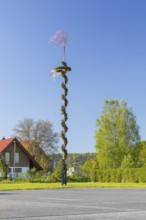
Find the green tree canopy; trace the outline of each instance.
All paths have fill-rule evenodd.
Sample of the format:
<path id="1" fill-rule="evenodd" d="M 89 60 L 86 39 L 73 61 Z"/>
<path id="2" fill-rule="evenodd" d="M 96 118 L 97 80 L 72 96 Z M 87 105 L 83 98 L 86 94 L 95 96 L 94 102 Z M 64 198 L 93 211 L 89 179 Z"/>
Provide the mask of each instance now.
<path id="1" fill-rule="evenodd" d="M 96 148 L 98 155 L 99 166 L 102 168 L 118 168 L 122 166 L 122 163 L 123 159 L 127 158 L 132 148 L 133 147 L 140 141 L 139 130 L 139 129 L 136 122 L 136 118 L 133 113 L 131 108 L 129 108 L 126 102 L 122 100 L 121 101 L 115 100 L 106 100 L 104 103 L 101 117 L 97 121 L 96 142 Z"/>
<path id="2" fill-rule="evenodd" d="M 146 141 L 141 141 L 140 144 L 141 147 L 139 156 L 139 160 L 140 162 L 142 167 L 146 167 Z"/>

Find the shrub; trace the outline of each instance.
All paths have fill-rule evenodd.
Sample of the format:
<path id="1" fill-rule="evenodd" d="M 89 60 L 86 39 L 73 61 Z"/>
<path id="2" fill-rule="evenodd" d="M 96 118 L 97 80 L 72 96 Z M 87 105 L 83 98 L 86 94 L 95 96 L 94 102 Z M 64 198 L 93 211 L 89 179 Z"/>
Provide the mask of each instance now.
<path id="1" fill-rule="evenodd" d="M 27 170 L 26 175 L 26 176 L 29 180 L 30 182 L 34 182 L 32 181 L 36 178 L 34 177 L 38 178 L 39 177 L 40 178 L 41 177 L 37 171 L 35 167 L 34 167 L 31 169 Z"/>
<path id="2" fill-rule="evenodd" d="M 13 179 L 13 182 L 25 182 L 29 180 L 21 173 L 20 173 L 17 178 Z"/>
<path id="3" fill-rule="evenodd" d="M 90 180 L 94 182 L 131 182 L 135 183 L 142 182 L 146 182 L 146 168 L 127 168 L 123 169 L 117 168 L 119 169 L 109 169 L 105 170 L 101 169 L 94 170 L 96 169 L 92 169 L 90 173 Z"/>
<path id="4" fill-rule="evenodd" d="M 67 177 L 68 182 L 89 182 L 90 180 L 91 179 L 87 176 L 80 175 L 77 173 L 73 173 L 72 175 Z"/>

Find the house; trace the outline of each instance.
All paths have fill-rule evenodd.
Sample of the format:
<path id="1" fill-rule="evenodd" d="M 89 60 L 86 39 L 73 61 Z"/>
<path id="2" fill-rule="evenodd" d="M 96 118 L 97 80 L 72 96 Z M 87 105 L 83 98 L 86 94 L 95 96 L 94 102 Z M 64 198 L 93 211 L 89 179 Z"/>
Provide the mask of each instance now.
<path id="1" fill-rule="evenodd" d="M 9 167 L 9 176 L 13 178 L 17 177 L 20 173 L 25 174 L 27 170 L 32 168 L 34 167 L 38 170 L 42 170 L 42 168 L 38 163 L 30 154 L 25 148 L 18 140 L 17 138 L 11 138 L 7 139 L 3 138 L 4 139 L 0 140 L 0 152 L 5 159 L 5 160 Z M 0 174 L 1 176 L 1 172 Z"/>

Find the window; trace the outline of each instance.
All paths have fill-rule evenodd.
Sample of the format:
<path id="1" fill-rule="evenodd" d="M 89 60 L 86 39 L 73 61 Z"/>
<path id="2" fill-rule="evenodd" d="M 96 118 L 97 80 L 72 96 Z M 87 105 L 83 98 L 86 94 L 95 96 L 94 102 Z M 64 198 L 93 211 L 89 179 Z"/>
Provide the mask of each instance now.
<path id="1" fill-rule="evenodd" d="M 19 153 L 15 153 L 15 163 L 17 163 L 18 165 L 19 161 Z"/>
<path id="2" fill-rule="evenodd" d="M 5 152 L 5 158 L 6 162 L 10 162 L 10 152 Z"/>

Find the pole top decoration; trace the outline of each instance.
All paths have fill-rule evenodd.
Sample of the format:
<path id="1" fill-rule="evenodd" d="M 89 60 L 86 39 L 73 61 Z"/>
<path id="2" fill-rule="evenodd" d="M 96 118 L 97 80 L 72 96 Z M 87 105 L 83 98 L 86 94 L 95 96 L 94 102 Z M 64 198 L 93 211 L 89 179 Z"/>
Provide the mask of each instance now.
<path id="1" fill-rule="evenodd" d="M 67 63 L 65 61 L 65 48 L 67 41 L 67 33 L 62 29 L 57 30 L 54 34 L 54 35 L 51 36 L 50 41 L 52 43 L 63 48 L 63 58 L 61 64 L 61 66 L 56 67 L 52 70 L 51 71 L 52 77 L 55 78 L 59 75 L 64 72 L 65 73 L 69 72 L 70 70 L 71 72 L 71 68 L 67 66 Z"/>

